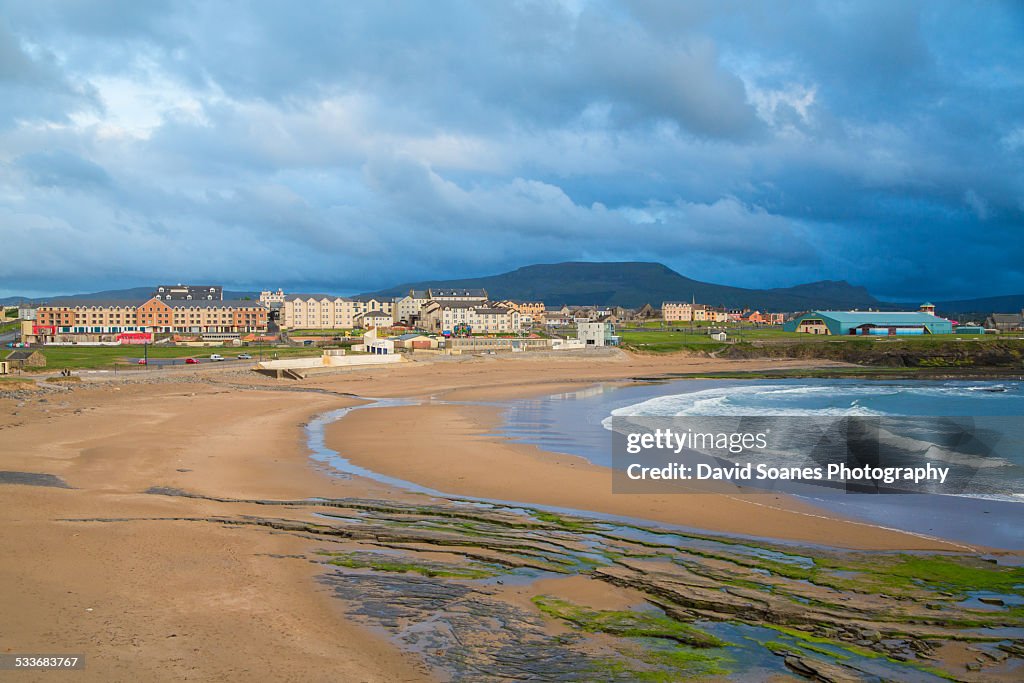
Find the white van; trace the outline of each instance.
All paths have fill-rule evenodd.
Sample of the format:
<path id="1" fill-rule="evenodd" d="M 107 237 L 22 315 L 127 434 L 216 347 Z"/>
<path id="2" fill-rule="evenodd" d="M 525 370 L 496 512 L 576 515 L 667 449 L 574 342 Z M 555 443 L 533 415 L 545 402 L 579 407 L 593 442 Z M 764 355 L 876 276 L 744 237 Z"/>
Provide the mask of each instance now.
<path id="1" fill-rule="evenodd" d="M 213 361 L 223 361 L 224 359 L 223 355 L 217 354 L 211 354 L 210 356 L 210 360 Z"/>

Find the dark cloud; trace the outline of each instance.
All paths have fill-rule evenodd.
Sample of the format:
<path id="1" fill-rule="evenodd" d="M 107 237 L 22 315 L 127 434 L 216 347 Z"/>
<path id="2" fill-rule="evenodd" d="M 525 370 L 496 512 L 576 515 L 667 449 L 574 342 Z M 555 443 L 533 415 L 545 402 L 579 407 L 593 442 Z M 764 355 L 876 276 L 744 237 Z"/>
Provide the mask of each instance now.
<path id="1" fill-rule="evenodd" d="M 97 190 L 111 185 L 111 178 L 101 166 L 63 150 L 35 152 L 19 157 L 15 165 L 26 173 L 33 184 L 43 187 L 86 190 Z"/>
<path id="2" fill-rule="evenodd" d="M 257 3 L 0 2 L 0 232 L 26 256 L 4 269 L 0 290 L 90 289 L 168 279 L 361 291 L 408 279 L 483 274 L 531 263 L 583 258 L 660 260 L 692 277 L 747 286 L 781 286 L 817 279 L 848 279 L 884 296 L 950 298 L 1024 292 L 1024 167 L 1024 12 L 1017 3 L 889 2 L 591 1 L 488 3 Z"/>

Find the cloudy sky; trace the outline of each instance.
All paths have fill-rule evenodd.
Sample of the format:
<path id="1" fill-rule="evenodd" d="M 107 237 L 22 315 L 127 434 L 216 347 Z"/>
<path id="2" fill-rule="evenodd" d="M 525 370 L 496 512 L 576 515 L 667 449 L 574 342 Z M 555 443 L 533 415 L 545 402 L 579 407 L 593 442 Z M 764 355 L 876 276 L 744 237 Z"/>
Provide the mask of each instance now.
<path id="1" fill-rule="evenodd" d="M 350 293 L 412 280 L 493 274 L 527 264 L 575 260 L 655 260 L 701 280 L 752 287 L 784 286 L 821 279 L 847 279 L 884 298 L 957 298 L 1024 292 L 1024 7 L 1016 2 L 874 2 L 586 1 L 248 2 L 0 0 L 0 294 L 73 292 L 181 281 Z"/>

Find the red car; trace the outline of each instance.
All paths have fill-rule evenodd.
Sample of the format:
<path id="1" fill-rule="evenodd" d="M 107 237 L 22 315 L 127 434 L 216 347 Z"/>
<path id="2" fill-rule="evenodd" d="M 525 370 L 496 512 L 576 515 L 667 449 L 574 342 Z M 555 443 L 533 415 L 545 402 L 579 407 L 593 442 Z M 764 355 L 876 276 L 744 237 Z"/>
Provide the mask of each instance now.
<path id="1" fill-rule="evenodd" d="M 138 365 L 145 365 L 147 364 L 147 360 L 145 359 L 138 359 L 137 362 Z"/>
<path id="2" fill-rule="evenodd" d="M 190 357 L 185 359 L 185 363 L 188 364 L 197 364 L 200 362 L 196 359 Z"/>

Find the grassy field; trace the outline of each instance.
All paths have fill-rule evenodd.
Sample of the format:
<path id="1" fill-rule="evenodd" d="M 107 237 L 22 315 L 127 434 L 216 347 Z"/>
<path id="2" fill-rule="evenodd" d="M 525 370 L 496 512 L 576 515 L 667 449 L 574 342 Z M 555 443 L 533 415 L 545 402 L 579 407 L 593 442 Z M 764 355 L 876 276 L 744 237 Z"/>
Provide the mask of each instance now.
<path id="1" fill-rule="evenodd" d="M 792 338 L 795 339 L 806 339 L 809 335 L 802 333 L 785 331 L 777 327 L 765 327 L 759 328 L 736 330 L 728 328 L 724 328 L 731 337 L 744 340 L 759 340 L 782 339 Z"/>
<path id="2" fill-rule="evenodd" d="M 655 320 L 651 321 L 629 321 L 620 323 L 616 326 L 623 329 L 629 328 L 632 329 L 644 329 L 659 328 L 663 327 L 663 322 L 659 320 Z"/>
<path id="3" fill-rule="evenodd" d="M 812 335 L 783 331 L 777 328 L 761 328 L 738 330 L 725 327 L 729 343 L 745 344 L 776 340 L 787 345 L 798 344 L 817 346 L 843 344 L 844 348 L 875 352 L 938 348 L 961 348 L 966 351 L 972 347 L 983 348 L 999 343 L 1018 343 L 1015 335 L 932 335 L 892 337 L 834 336 Z M 635 329 L 619 327 L 617 331 L 621 338 L 623 347 L 638 351 L 665 353 L 688 350 L 693 351 L 712 351 L 724 348 L 726 344 L 711 340 L 707 334 L 651 329 Z"/>
<path id="4" fill-rule="evenodd" d="M 88 369 L 109 368 L 117 364 L 135 364 L 136 359 L 143 357 L 144 351 L 142 346 L 99 347 L 83 347 L 48 347 L 41 350 L 47 359 L 47 366 L 38 371 L 69 369 Z M 193 357 L 199 359 L 206 358 L 215 353 L 231 359 L 242 353 L 248 353 L 258 358 L 260 349 L 256 347 L 209 347 L 199 348 L 150 346 L 148 352 L 150 359 L 169 359 Z M 271 358 L 275 353 L 279 358 L 287 357 L 319 355 L 322 351 L 314 348 L 278 347 L 262 347 L 263 358 Z"/>
<path id="5" fill-rule="evenodd" d="M 723 343 L 712 340 L 708 335 L 677 332 L 669 332 L 642 330 L 619 330 L 622 346 L 633 350 L 658 353 L 668 353 L 686 350 L 711 352 L 726 347 Z"/>
<path id="6" fill-rule="evenodd" d="M 20 320 L 10 321 L 0 322 L 0 333 L 4 333 L 15 330 L 19 329 L 20 325 Z"/>

